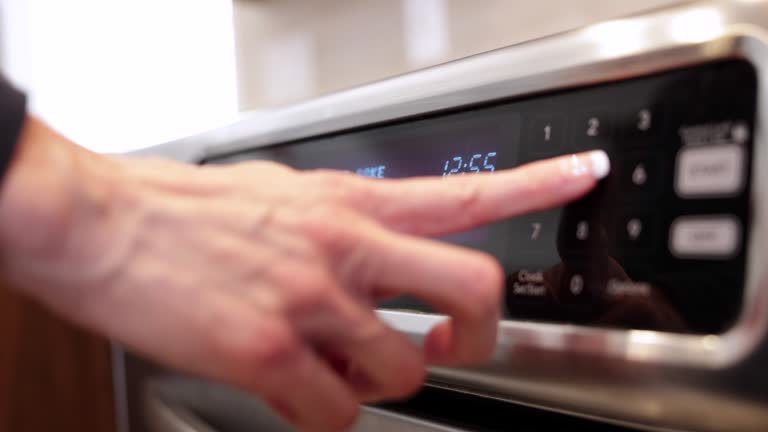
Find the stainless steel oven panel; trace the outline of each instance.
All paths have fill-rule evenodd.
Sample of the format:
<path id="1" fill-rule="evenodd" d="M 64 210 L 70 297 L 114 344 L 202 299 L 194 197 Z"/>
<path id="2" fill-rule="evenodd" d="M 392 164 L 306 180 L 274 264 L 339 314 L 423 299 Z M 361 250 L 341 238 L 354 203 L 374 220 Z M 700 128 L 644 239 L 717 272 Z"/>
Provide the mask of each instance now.
<path id="1" fill-rule="evenodd" d="M 510 321 L 501 321 L 497 350 L 491 363 L 476 369 L 431 369 L 430 378 L 432 384 L 580 414 L 673 430 L 768 430 L 768 342 L 765 338 L 768 310 L 768 208 L 768 137 L 764 126 L 768 123 L 768 0 L 695 1 L 686 5 L 604 23 L 502 49 L 318 99 L 265 114 L 253 115 L 221 129 L 136 153 L 169 157 L 194 163 L 211 156 L 484 101 L 627 78 L 723 58 L 747 58 L 758 70 L 759 88 L 753 167 L 752 219 L 745 301 L 737 324 L 724 334 L 699 336 L 646 331 L 600 329 L 581 326 Z M 418 340 L 443 316 L 383 311 L 379 315 L 390 324 Z"/>

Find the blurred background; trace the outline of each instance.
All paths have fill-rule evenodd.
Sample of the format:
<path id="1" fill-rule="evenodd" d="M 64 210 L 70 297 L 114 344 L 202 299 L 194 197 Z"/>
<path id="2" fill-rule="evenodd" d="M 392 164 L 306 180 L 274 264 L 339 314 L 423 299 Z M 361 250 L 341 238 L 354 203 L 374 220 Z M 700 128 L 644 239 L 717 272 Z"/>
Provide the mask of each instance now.
<path id="1" fill-rule="evenodd" d="M 145 147 L 216 127 L 235 119 L 239 112 L 274 107 L 413 70 L 578 27 L 601 20 L 679 2 L 674 0 L 617 1 L 613 0 L 488 0 L 481 2 L 463 0 L 119 0 L 0 0 L 2 19 L 2 63 L 7 74 L 30 94 L 32 109 L 66 135 L 90 149 L 106 152 L 120 152 Z"/>

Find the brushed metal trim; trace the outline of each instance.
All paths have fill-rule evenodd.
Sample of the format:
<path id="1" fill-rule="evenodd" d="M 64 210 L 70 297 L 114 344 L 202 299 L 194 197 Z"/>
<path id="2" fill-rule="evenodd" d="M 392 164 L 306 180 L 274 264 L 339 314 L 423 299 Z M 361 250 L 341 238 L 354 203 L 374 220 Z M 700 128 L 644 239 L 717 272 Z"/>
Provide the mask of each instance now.
<path id="1" fill-rule="evenodd" d="M 730 380 L 728 371 L 743 371 L 745 363 L 755 352 L 767 353 L 766 332 L 768 325 L 768 198 L 768 84 L 768 0 L 735 0 L 727 1 L 700 1 L 623 19 L 604 22 L 583 29 L 498 50 L 325 97 L 269 113 L 252 115 L 227 127 L 133 154 L 160 156 L 196 163 L 212 156 L 280 143 L 485 101 L 635 77 L 724 58 L 747 58 L 758 71 L 758 104 L 754 142 L 750 235 L 744 302 L 739 320 L 730 330 L 718 335 L 689 335 L 640 330 L 613 330 L 571 325 L 510 321 L 500 322 L 497 350 L 490 363 L 475 369 L 430 368 L 430 379 L 434 384 L 525 403 L 653 427 L 708 430 L 763 430 L 768 428 L 768 411 L 752 392 L 722 392 L 716 380 Z M 418 341 L 443 316 L 379 310 L 379 317 Z M 576 369 L 564 374 L 556 367 L 567 368 L 570 358 L 606 358 L 612 367 L 628 375 L 600 377 L 594 365 L 587 375 Z M 532 368 L 515 370 L 509 364 L 516 359 L 537 359 L 544 354 L 555 354 L 560 362 L 538 378 L 524 375 Z M 638 368 L 657 380 L 658 387 L 644 390 L 625 381 Z M 643 35 L 627 50 L 614 42 L 625 28 Z M 687 413 L 683 398 L 700 398 L 700 415 Z M 696 25 L 695 17 L 710 20 L 712 25 L 680 33 L 681 24 Z M 727 406 L 735 414 L 719 420 L 707 411 Z M 532 348 L 538 351 L 529 355 L 524 350 Z M 587 381 L 573 383 L 575 377 Z"/>
<path id="2" fill-rule="evenodd" d="M 224 417 L 233 422 L 238 422 L 236 414 L 248 419 L 238 429 L 257 429 L 266 432 L 289 432 L 295 430 L 272 412 L 266 404 L 243 393 L 220 385 L 212 386 L 207 383 L 196 380 L 178 379 L 171 378 L 152 381 L 145 389 L 143 400 L 147 421 L 150 426 L 149 432 L 227 432 L 204 422 L 202 412 L 220 418 Z M 409 415 L 374 407 L 361 406 L 361 413 L 356 423 L 347 430 L 351 432 L 388 432 L 392 431 L 409 432 L 470 432 L 465 429 L 455 427 L 444 423 L 421 419 Z"/>

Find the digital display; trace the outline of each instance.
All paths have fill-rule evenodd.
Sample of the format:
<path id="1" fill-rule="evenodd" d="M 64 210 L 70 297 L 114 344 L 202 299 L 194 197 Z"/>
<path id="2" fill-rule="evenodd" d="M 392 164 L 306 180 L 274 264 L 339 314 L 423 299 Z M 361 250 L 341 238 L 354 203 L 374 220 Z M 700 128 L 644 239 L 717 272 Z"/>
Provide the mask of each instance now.
<path id="1" fill-rule="evenodd" d="M 494 172 L 499 163 L 514 164 L 514 150 L 518 147 L 520 115 L 507 109 L 496 109 L 488 112 L 486 116 L 479 118 L 467 113 L 461 113 L 435 119 L 426 119 L 405 125 L 392 125 L 368 131 L 344 134 L 317 140 L 312 147 L 306 146 L 301 148 L 289 146 L 274 148 L 273 159 L 283 161 L 299 169 L 327 168 L 348 171 L 372 178 L 398 178 L 420 176 L 440 176 L 467 175 L 484 172 Z"/>
<path id="2" fill-rule="evenodd" d="M 735 321 L 742 305 L 749 222 L 749 198 L 757 81 L 753 67 L 743 60 L 714 63 L 622 81 L 463 108 L 447 112 L 256 149 L 214 158 L 206 163 L 228 163 L 252 159 L 274 160 L 299 169 L 338 169 L 373 178 L 470 175 L 495 172 L 540 159 L 594 149 L 605 149 L 612 161 L 612 173 L 588 196 L 563 208 L 525 215 L 438 239 L 485 251 L 496 257 L 506 270 L 507 280 L 504 316 L 510 319 L 561 322 L 595 326 L 658 330 L 687 333 L 720 333 Z M 430 312 L 428 306 L 403 297 L 381 307 Z"/>

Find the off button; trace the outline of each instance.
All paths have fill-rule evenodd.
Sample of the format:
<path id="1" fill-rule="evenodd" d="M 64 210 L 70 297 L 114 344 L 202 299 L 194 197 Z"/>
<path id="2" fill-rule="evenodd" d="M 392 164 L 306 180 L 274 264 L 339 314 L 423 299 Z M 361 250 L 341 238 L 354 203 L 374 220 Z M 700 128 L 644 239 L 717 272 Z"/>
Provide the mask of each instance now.
<path id="1" fill-rule="evenodd" d="M 673 222 L 670 231 L 670 250 L 677 258 L 722 259 L 732 257 L 737 253 L 740 247 L 741 229 L 740 223 L 735 216 L 692 216 L 679 218 Z"/>

